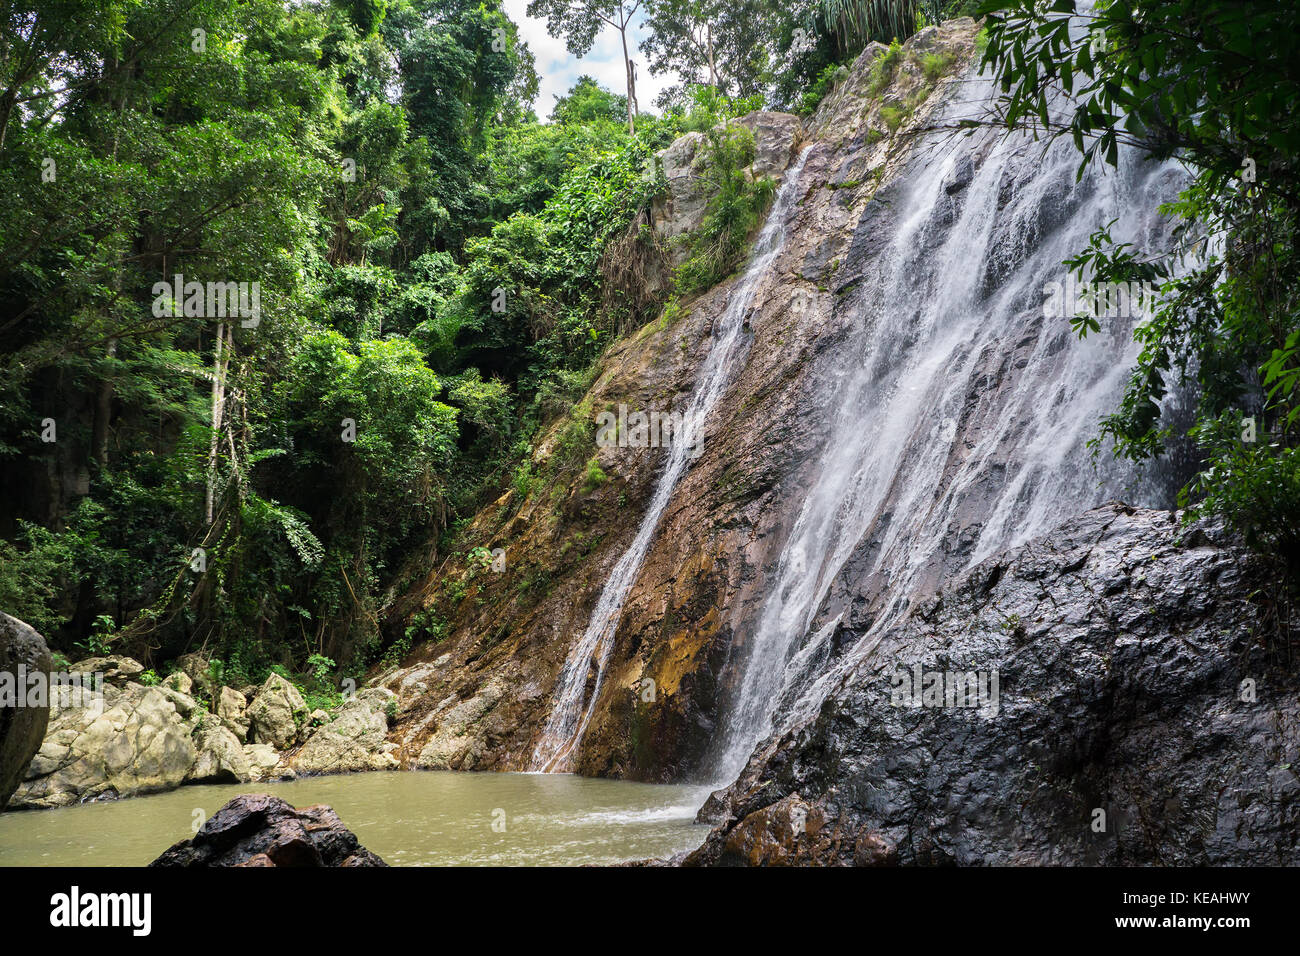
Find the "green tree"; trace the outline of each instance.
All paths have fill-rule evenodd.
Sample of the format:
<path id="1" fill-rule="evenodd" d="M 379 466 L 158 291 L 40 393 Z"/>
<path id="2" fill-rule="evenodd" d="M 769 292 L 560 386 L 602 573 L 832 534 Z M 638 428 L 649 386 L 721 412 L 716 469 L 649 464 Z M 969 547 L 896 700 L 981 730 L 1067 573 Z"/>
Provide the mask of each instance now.
<path id="1" fill-rule="evenodd" d="M 751 96 L 763 91 L 776 39 L 771 29 L 772 20 L 764 0 L 647 0 L 645 26 L 648 32 L 640 47 L 647 56 L 652 75 L 677 74 L 683 77 L 683 85 L 699 84 L 710 86 L 725 96 Z M 667 90 L 661 103 L 680 99 L 681 89 Z"/>
<path id="2" fill-rule="evenodd" d="M 635 89 L 635 66 L 628 52 L 628 30 L 642 0 L 530 0 L 527 10 L 529 16 L 546 19 L 548 32 L 557 37 L 563 37 L 570 52 L 582 57 L 589 52 L 604 24 L 613 27 L 619 34 L 626 77 L 628 134 L 635 134 L 636 128 L 635 118 L 639 111 Z"/>

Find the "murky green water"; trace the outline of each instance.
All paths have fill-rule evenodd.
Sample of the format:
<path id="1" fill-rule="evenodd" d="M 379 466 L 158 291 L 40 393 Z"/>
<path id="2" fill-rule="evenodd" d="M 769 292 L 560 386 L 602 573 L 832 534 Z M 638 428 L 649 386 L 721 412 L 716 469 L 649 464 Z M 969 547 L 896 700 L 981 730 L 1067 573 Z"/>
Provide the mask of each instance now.
<path id="1" fill-rule="evenodd" d="M 0 866 L 83 865 L 106 866 L 147 864 L 174 842 L 191 836 L 197 809 L 205 819 L 238 793 L 271 792 L 300 807 L 320 803 L 331 805 L 363 844 L 392 865 L 564 865 L 611 863 L 640 858 L 665 856 L 700 845 L 708 828 L 691 823 L 709 788 L 642 784 L 563 775 L 429 772 L 391 772 L 308 778 L 288 783 L 184 787 L 168 793 L 61 809 L 0 813 Z"/>

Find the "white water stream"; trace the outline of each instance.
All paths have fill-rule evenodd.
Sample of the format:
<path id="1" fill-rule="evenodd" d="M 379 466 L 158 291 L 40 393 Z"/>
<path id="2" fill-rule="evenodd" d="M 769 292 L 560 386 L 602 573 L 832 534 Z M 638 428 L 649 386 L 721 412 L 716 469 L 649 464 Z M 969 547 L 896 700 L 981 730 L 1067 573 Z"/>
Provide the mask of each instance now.
<path id="1" fill-rule="evenodd" d="M 937 133 L 918 150 L 899 191 L 888 197 L 893 232 L 884 251 L 865 264 L 863 278 L 838 307 L 854 331 L 825 374 L 821 404 L 833 425 L 780 559 L 763 586 L 766 597 L 746 639 L 740 680 L 718 749 L 715 781 L 732 781 L 760 740 L 812 716 L 830 690 L 926 589 L 1107 499 L 1121 497 L 1158 505 L 1160 495 L 1124 487 L 1125 475 L 1115 467 L 1094 468 L 1086 443 L 1117 401 L 1137 351 L 1130 334 L 1137 317 L 1102 319 L 1103 331 L 1079 342 L 1065 317 L 1044 318 L 1044 283 L 1067 279 L 1062 261 L 1087 247 L 1089 235 L 1115 218 L 1112 236 L 1142 249 L 1167 226 L 1155 210 L 1172 195 L 1178 171 L 1126 153 L 1118 170 L 1090 172 L 1076 184 L 1079 157 L 1067 139 L 1050 146 L 988 130 L 969 138 Z M 870 624 L 843 656 L 833 660 L 832 638 L 856 595 L 871 597 Z M 985 80 L 968 79 L 961 99 L 940 122 L 950 123 L 991 101 L 993 86 Z M 973 179 L 949 193 L 957 165 L 973 158 Z"/>
<path id="2" fill-rule="evenodd" d="M 594 711 L 623 606 L 640 570 L 661 517 L 702 438 L 710 412 L 724 392 L 746 339 L 742 329 L 756 289 L 786 242 L 789 213 L 798 198 L 798 182 L 810 148 L 805 148 L 786 174 L 767 219 L 757 239 L 751 261 L 730 295 L 726 308 L 715 325 L 714 340 L 683 416 L 683 434 L 676 435 L 635 539 L 610 573 L 583 636 L 571 649 L 558 681 L 552 711 L 532 756 L 530 769 L 540 771 L 568 770 Z M 589 698 L 585 693 L 593 662 L 597 671 Z"/>

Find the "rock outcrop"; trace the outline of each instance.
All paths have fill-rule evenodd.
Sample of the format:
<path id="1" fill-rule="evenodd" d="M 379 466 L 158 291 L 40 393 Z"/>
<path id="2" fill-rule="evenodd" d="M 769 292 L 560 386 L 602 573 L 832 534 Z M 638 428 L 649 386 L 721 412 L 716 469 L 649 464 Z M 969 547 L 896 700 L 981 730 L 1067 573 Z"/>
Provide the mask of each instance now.
<path id="1" fill-rule="evenodd" d="M 272 673 L 267 678 L 246 713 L 252 742 L 269 744 L 281 750 L 290 748 L 302 739 L 304 727 L 309 711 L 301 694 L 291 683 L 278 674 Z"/>
<path id="2" fill-rule="evenodd" d="M 669 260 L 674 266 L 686 259 L 687 249 L 683 243 L 673 241 L 700 227 L 711 193 L 701 173 L 703 157 L 701 148 L 706 142 L 705 133 L 693 132 L 680 137 L 659 154 L 662 170 L 668 185 L 667 193 L 654 203 L 651 219 L 655 231 L 668 245 Z M 745 173 L 752 179 L 766 177 L 779 178 L 790 163 L 801 129 L 800 119 L 792 114 L 764 111 L 751 113 L 731 121 L 749 130 L 754 136 L 755 156 Z"/>
<path id="3" fill-rule="evenodd" d="M 396 696 L 389 689 L 369 688 L 344 701 L 332 714 L 321 714 L 318 727 L 308 723 L 306 703 L 297 688 L 278 674 L 271 674 L 249 702 L 243 693 L 208 682 L 215 712 L 202 706 L 188 691 L 203 687 L 198 677 L 211 678 L 208 663 L 192 655 L 185 665 L 153 687 L 130 680 L 144 671 L 139 662 L 120 657 L 88 659 L 72 666 L 73 673 L 96 674 L 103 679 L 99 688 L 62 702 L 52 698 L 48 728 L 13 798 L 13 808 L 37 809 L 165 791 L 188 783 L 243 783 L 313 774 L 395 769 L 397 745 L 386 740 L 389 716 L 396 708 Z"/>
<path id="4" fill-rule="evenodd" d="M 853 665 L 810 723 L 762 746 L 736 783 L 713 797 L 704 812 L 718 823 L 690 865 L 911 864 L 1297 865 L 1300 857 L 1300 678 L 1279 665 L 1283 636 L 1270 636 L 1252 596 L 1269 593 L 1262 568 L 1197 527 L 1185 532 L 1175 515 L 1111 505 L 1086 513 L 1037 541 L 985 561 L 952 588 L 917 607 Z M 918 670 L 926 675 L 997 674 L 983 685 L 986 707 L 962 707 L 963 697 L 910 698 Z"/>
<path id="5" fill-rule="evenodd" d="M 25 676 L 33 674 L 49 674 L 52 669 L 51 655 L 41 635 L 24 622 L 0 612 L 0 681 L 11 682 L 9 689 L 12 699 L 0 699 L 0 811 L 4 810 L 15 790 L 23 779 L 44 738 L 49 717 L 48 698 L 42 703 L 28 699 Z"/>
<path id="6" fill-rule="evenodd" d="M 332 715 L 324 715 L 326 720 L 291 758 L 290 765 L 301 774 L 325 774 L 395 769 L 400 765 L 393 753 L 398 746 L 387 741 L 389 710 L 396 707 L 396 695 L 390 690 L 382 688 L 366 688 L 344 701 Z"/>
<path id="7" fill-rule="evenodd" d="M 387 866 L 384 861 L 364 847 L 330 807 L 321 805 L 297 809 L 282 799 L 266 794 L 241 795 L 222 807 L 199 830 L 193 839 L 177 842 L 149 865 L 159 867 L 362 867 Z"/>
<path id="8" fill-rule="evenodd" d="M 13 797 L 14 808 L 58 807 L 88 801 L 168 790 L 185 783 L 198 756 L 191 734 L 192 728 L 164 688 L 128 683 L 122 688 L 107 683 L 98 691 L 84 691 L 85 697 L 69 708 L 52 707 L 48 731 L 22 785 Z"/>

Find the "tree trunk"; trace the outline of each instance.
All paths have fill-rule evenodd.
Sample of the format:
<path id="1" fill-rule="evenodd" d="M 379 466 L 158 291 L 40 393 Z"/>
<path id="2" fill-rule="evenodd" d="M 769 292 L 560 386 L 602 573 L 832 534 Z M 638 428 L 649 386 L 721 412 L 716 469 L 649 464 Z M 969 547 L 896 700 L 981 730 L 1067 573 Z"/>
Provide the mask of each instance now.
<path id="1" fill-rule="evenodd" d="M 114 394 L 114 385 L 111 375 L 107 374 L 101 379 L 97 394 L 92 437 L 92 457 L 102 471 L 108 465 L 108 453 L 109 430 Z M 118 340 L 113 338 L 108 341 L 106 349 L 106 359 L 113 360 L 117 353 Z"/>
<path id="2" fill-rule="evenodd" d="M 627 90 L 628 130 L 630 135 L 635 135 L 635 123 L 634 119 L 636 110 L 635 85 L 632 62 L 628 54 L 626 31 L 628 24 L 628 20 L 623 20 L 619 29 L 622 42 L 623 56 L 625 63 Z"/>
<path id="3" fill-rule="evenodd" d="M 205 513 L 206 523 L 210 526 L 214 518 L 214 507 L 218 444 L 222 423 L 222 414 L 224 403 L 224 391 L 225 365 L 228 361 L 228 354 L 224 354 L 225 332 L 226 324 L 218 322 L 214 355 L 214 371 L 212 385 L 212 426 L 207 475 Z"/>
<path id="4" fill-rule="evenodd" d="M 712 39 L 711 30 L 711 25 L 706 24 L 706 36 L 708 65 L 710 80 L 710 84 L 716 92 L 720 90 L 715 62 L 714 44 Z"/>

